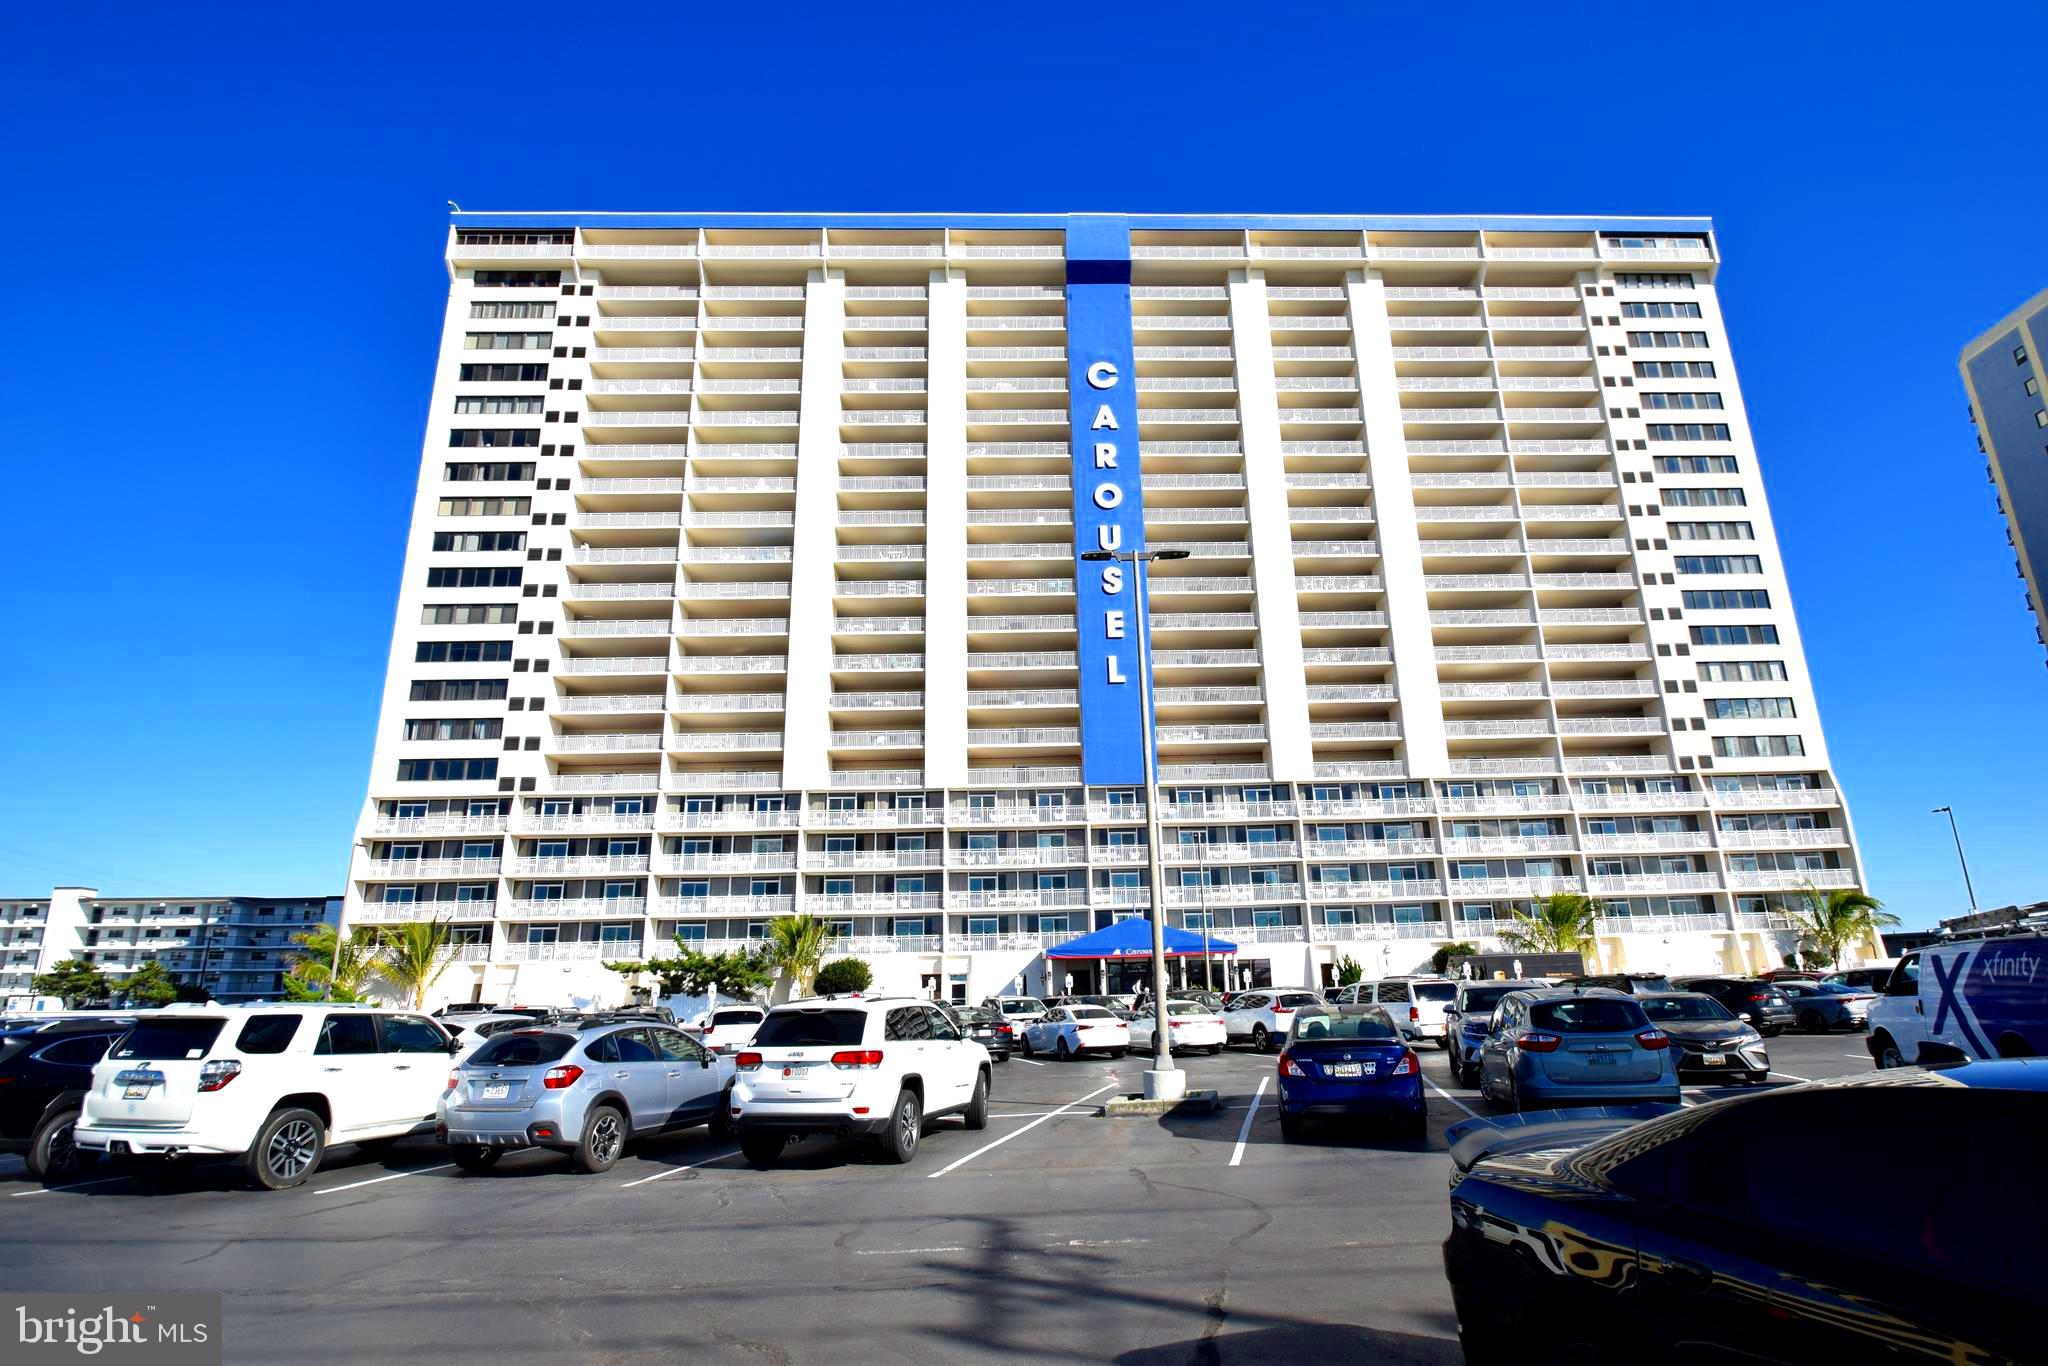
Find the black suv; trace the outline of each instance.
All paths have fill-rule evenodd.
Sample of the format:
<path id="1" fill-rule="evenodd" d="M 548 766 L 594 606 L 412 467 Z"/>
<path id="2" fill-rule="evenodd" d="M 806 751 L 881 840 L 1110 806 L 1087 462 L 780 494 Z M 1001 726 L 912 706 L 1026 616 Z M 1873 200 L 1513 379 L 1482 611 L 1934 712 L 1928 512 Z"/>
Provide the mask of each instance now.
<path id="1" fill-rule="evenodd" d="M 1777 986 L 1761 979 L 1723 976 L 1684 977 L 1674 984 L 1680 990 L 1700 993 L 1710 996 L 1766 1037 L 1776 1037 L 1795 1021 L 1796 1012 L 1791 1002 Z"/>
<path id="2" fill-rule="evenodd" d="M 1670 980 L 1661 974 L 1645 973 L 1623 973 L 1619 974 L 1583 975 L 1565 978 L 1555 984 L 1563 987 L 1602 988 L 1630 995 L 1667 993 L 1675 989 Z"/>
<path id="3" fill-rule="evenodd" d="M 21 1153 L 31 1176 L 39 1180 L 69 1176 L 97 1157 L 79 1152 L 72 1144 L 72 1130 L 85 1094 L 91 1087 L 93 1070 L 113 1041 L 133 1027 L 133 1018 L 100 1016 L 29 1022 L 13 1021 L 0 1030 L 0 1153 Z"/>

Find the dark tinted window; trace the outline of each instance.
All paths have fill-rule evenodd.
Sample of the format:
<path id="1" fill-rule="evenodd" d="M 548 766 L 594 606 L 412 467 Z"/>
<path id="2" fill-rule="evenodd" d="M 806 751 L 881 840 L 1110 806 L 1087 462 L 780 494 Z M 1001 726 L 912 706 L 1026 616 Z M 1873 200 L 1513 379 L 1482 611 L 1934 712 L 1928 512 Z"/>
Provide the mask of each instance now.
<path id="1" fill-rule="evenodd" d="M 1375 1008 L 1369 1011 L 1342 1015 L 1331 1015 L 1305 1012 L 1297 1022 L 1293 1034 L 1294 1039 L 1305 1042 L 1314 1039 L 1389 1041 L 1394 1039 L 1394 1029 L 1385 1012 Z"/>
<path id="2" fill-rule="evenodd" d="M 1455 984 L 1447 982 L 1416 983 L 1413 988 L 1416 999 L 1422 1001 L 1447 1003 L 1452 1000 L 1457 989 Z"/>
<path id="3" fill-rule="evenodd" d="M 620 1032 L 610 1037 L 616 1041 L 619 1061 L 623 1063 L 638 1063 L 659 1061 L 659 1055 L 645 1029 L 634 1029 Z"/>
<path id="4" fill-rule="evenodd" d="M 1564 1033 L 1628 1032 L 1644 1027 L 1645 1021 L 1642 1011 L 1633 1001 L 1613 998 L 1588 997 L 1574 1000 L 1559 1000 L 1534 1003 L 1529 1010 L 1529 1021 L 1534 1028 Z"/>
<path id="5" fill-rule="evenodd" d="M 1376 1001 L 1386 1004 L 1406 1004 L 1408 999 L 1406 983 L 1382 983 L 1377 989 Z"/>
<path id="6" fill-rule="evenodd" d="M 1881 989 L 1887 996 L 1917 996 L 1917 984 L 1920 971 L 1920 956 L 1916 954 L 1905 958 L 1890 971 Z M 1852 981 L 1856 974 L 1852 973 Z"/>
<path id="7" fill-rule="evenodd" d="M 884 1039 L 891 1041 L 916 1041 L 931 1039 L 931 1022 L 923 1007 L 898 1007 L 888 1011 L 885 1020 Z"/>
<path id="8" fill-rule="evenodd" d="M 60 1066 L 91 1067 L 101 1060 L 114 1036 L 102 1034 L 67 1038 L 47 1046 L 35 1055 L 40 1061 Z"/>
<path id="9" fill-rule="evenodd" d="M 742 1026 L 755 1023 L 762 1018 L 760 1012 L 747 1010 L 722 1010 L 714 1013 L 710 1022 L 712 1027 L 731 1026 Z"/>
<path id="10" fill-rule="evenodd" d="M 110 1055 L 121 1059 L 170 1060 L 205 1058 L 226 1021 L 215 1019 L 159 1019 L 140 1022 L 120 1040 Z"/>
<path id="11" fill-rule="evenodd" d="M 959 1026 L 944 1012 L 935 1007 L 925 1007 L 931 1038 L 941 1040 L 959 1040 L 962 1036 Z"/>
<path id="12" fill-rule="evenodd" d="M 281 1054 L 287 1050 L 296 1034 L 303 1017 L 296 1014 L 263 1014 L 249 1017 L 237 1038 L 235 1048 L 241 1053 L 255 1055 Z"/>
<path id="13" fill-rule="evenodd" d="M 1646 1016 L 1652 1021 L 1726 1021 L 1735 1018 L 1718 1001 L 1693 997 L 1669 996 L 1648 996 L 1639 999 L 1639 1003 Z"/>
<path id="14" fill-rule="evenodd" d="M 472 1067 L 506 1067 L 539 1065 L 556 1062 L 566 1054 L 574 1042 L 573 1036 L 560 1032 L 505 1034 L 489 1040 L 472 1054 L 465 1065 Z"/>
<path id="15" fill-rule="evenodd" d="M 761 1047 L 848 1046 L 863 1042 L 867 1013 L 859 1010 L 788 1010 L 771 1012 L 762 1023 L 754 1038 L 754 1046 Z"/>
<path id="16" fill-rule="evenodd" d="M 659 1029 L 652 1031 L 653 1039 L 664 1060 L 674 1062 L 699 1062 L 706 1056 L 705 1049 L 676 1030 Z"/>
<path id="17" fill-rule="evenodd" d="M 379 1051 L 374 1017 L 366 1015 L 337 1014 L 329 1015 L 323 1024 L 315 1052 L 322 1055 L 373 1054 Z"/>
<path id="18" fill-rule="evenodd" d="M 1489 1014 L 1507 992 L 1518 988 L 1507 986 L 1493 987 L 1466 988 L 1461 1009 L 1466 1014 Z"/>
<path id="19" fill-rule="evenodd" d="M 440 1031 L 425 1019 L 411 1016 L 391 1016 L 383 1019 L 384 1051 L 398 1053 L 446 1052 L 446 1042 Z"/>

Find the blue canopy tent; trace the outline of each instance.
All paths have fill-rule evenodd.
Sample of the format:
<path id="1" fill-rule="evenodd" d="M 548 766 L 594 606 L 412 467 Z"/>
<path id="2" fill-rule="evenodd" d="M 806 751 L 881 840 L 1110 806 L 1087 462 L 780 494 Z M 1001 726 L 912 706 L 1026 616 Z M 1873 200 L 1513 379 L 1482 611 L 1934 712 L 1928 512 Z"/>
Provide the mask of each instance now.
<path id="1" fill-rule="evenodd" d="M 1106 987 L 1109 962 L 1150 959 L 1152 927 L 1148 917 L 1133 916 L 1116 922 L 1110 926 L 1046 950 L 1047 963 L 1062 960 L 1089 959 L 1101 961 Z M 1163 930 L 1164 949 L 1167 958 L 1200 959 L 1204 953 L 1204 939 L 1199 933 L 1167 925 Z M 1210 956 L 1236 954 L 1237 944 L 1212 936 L 1206 942 Z"/>

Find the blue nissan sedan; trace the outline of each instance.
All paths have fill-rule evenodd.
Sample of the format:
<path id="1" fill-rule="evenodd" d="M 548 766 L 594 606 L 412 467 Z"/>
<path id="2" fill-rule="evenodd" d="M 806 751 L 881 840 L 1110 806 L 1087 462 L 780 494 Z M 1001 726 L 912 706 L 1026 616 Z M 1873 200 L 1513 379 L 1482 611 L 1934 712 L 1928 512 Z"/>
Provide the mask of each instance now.
<path id="1" fill-rule="evenodd" d="M 1403 1043 L 1392 1020 L 1382 1008 L 1374 1007 L 1360 1012 L 1336 1014 L 1306 1008 L 1298 1014 L 1278 1062 L 1280 1125 L 1285 1139 L 1299 1138 L 1309 1117 L 1368 1117 L 1397 1119 L 1403 1133 L 1417 1137 L 1425 1133 L 1427 1117 L 1420 1062 L 1415 1052 Z"/>

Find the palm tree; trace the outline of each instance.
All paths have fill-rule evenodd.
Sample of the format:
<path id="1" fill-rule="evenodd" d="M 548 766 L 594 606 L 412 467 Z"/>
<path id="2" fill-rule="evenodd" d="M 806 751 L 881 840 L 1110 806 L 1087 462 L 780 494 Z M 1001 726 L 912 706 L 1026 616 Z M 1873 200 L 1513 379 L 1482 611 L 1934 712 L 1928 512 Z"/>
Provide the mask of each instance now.
<path id="1" fill-rule="evenodd" d="M 377 947 L 373 973 L 416 1009 L 423 1008 L 426 994 L 454 959 L 450 927 L 446 921 L 435 920 L 409 923 L 387 929 Z"/>
<path id="2" fill-rule="evenodd" d="M 1802 949 L 1810 948 L 1816 959 L 1824 955 L 1826 963 L 1839 964 L 1846 949 L 1877 935 L 1880 926 L 1898 925 L 1899 918 L 1883 910 L 1882 902 L 1857 888 L 1821 890 L 1809 882 L 1799 893 L 1803 908 L 1787 912 L 1798 931 Z"/>
<path id="3" fill-rule="evenodd" d="M 1511 910 L 1512 923 L 1500 931 L 1500 938 L 1512 949 L 1527 952 L 1558 952 L 1590 954 L 1595 945 L 1596 923 L 1602 908 L 1600 902 L 1576 893 L 1556 892 L 1537 904 L 1532 914 Z"/>
<path id="4" fill-rule="evenodd" d="M 782 973 L 791 982 L 791 999 L 808 995 L 825 951 L 833 936 L 826 923 L 809 914 L 798 914 L 778 918 L 770 922 L 763 954 L 765 965 Z"/>
<path id="5" fill-rule="evenodd" d="M 341 941 L 337 955 L 337 928 L 324 923 L 293 937 L 302 950 L 287 970 L 286 990 L 313 999 L 352 1001 L 360 999 L 375 957 L 375 946 L 365 931 L 357 930 Z"/>

